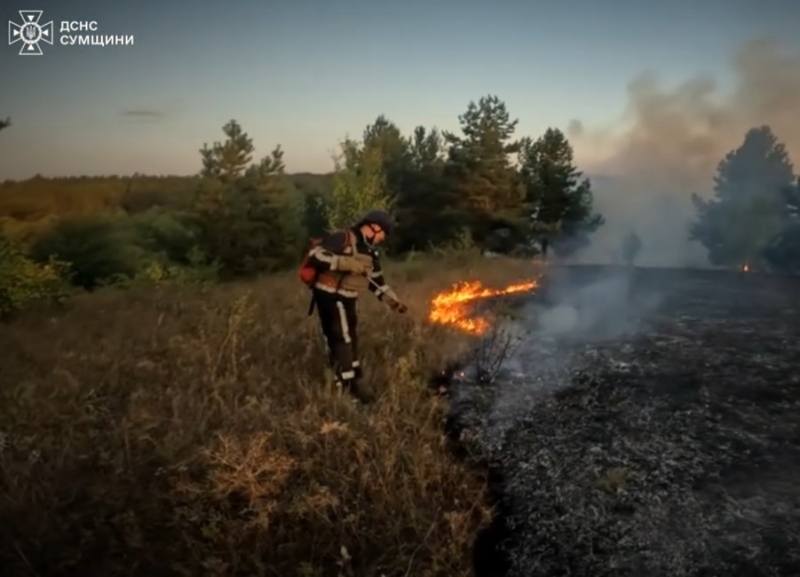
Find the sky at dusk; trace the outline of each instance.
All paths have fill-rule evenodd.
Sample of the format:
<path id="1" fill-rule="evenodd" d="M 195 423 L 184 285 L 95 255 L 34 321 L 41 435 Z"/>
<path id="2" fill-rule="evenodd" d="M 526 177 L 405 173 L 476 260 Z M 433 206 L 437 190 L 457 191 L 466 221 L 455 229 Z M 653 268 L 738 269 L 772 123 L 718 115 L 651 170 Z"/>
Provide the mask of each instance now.
<path id="1" fill-rule="evenodd" d="M 54 20 L 56 40 L 41 56 L 18 56 L 19 46 L 4 42 L 0 51 L 0 118 L 11 117 L 12 127 L 0 133 L 0 180 L 43 176 L 114 174 L 192 174 L 200 169 L 200 146 L 223 138 L 221 126 L 235 118 L 254 139 L 259 157 L 281 143 L 288 171 L 326 172 L 333 167 L 331 156 L 339 141 L 348 135 L 356 137 L 380 114 L 388 115 L 407 135 L 418 125 L 454 130 L 469 101 L 491 93 L 500 97 L 519 120 L 518 135 L 537 136 L 550 126 L 567 130 L 573 119 L 592 129 L 615 127 L 627 104 L 627 84 L 638 74 L 651 69 L 668 88 L 705 72 L 714 76 L 723 90 L 732 86 L 731 59 L 738 48 L 753 38 L 768 37 L 800 53 L 800 2 L 791 0 L 676 0 L 652 3 L 630 0 L 477 1 L 434 0 L 379 3 L 365 0 L 230 0 L 224 3 L 139 0 L 125 3 L 94 0 L 8 0 L 0 11 L 3 20 L 19 22 L 18 10 L 44 10 L 41 24 Z M 61 20 L 95 20 L 101 35 L 134 35 L 134 46 L 61 46 L 59 24 Z M 602 153 L 585 142 L 576 148 L 578 162 Z"/>

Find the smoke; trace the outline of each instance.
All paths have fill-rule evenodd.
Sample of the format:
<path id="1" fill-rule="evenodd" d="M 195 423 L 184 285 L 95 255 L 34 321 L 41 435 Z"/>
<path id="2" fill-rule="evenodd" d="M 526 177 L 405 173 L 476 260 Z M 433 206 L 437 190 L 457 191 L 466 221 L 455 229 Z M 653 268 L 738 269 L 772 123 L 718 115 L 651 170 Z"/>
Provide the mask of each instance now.
<path id="1" fill-rule="evenodd" d="M 637 281 L 635 268 L 613 268 L 603 272 L 590 269 L 583 272 L 553 272 L 547 284 L 545 299 L 545 304 L 536 307 L 535 321 L 537 334 L 546 338 L 567 339 L 577 338 L 582 342 L 599 341 L 631 335 L 641 330 L 642 322 L 647 319 L 662 301 L 664 295 L 653 290 L 651 286 L 643 286 Z"/>
<path id="2" fill-rule="evenodd" d="M 667 295 L 662 279 L 649 277 L 644 283 L 634 269 L 625 267 L 602 268 L 596 267 L 557 267 L 549 270 L 544 284 L 533 301 L 524 308 L 520 323 L 527 331 L 514 355 L 503 360 L 501 374 L 495 386 L 494 402 L 489 411 L 487 423 L 495 434 L 502 436 L 539 396 L 572 384 L 576 373 L 588 367 L 593 354 L 599 354 L 599 348 L 610 341 L 633 341 L 646 330 Z"/>
<path id="3" fill-rule="evenodd" d="M 653 266 L 695 266 L 707 264 L 705 249 L 687 239 L 687 227 L 695 216 L 690 194 L 710 195 L 717 166 L 727 153 L 741 145 L 748 129 L 767 124 L 785 145 L 792 159 L 800 159 L 800 53 L 791 53 L 772 41 L 759 40 L 746 43 L 730 61 L 736 84 L 730 93 L 722 94 L 711 76 L 691 78 L 670 92 L 662 88 L 654 72 L 646 72 L 633 79 L 628 86 L 628 102 L 623 119 L 628 128 L 619 133 L 609 129 L 590 130 L 577 119 L 570 124 L 568 132 L 579 156 L 594 160 L 583 161 L 582 169 L 593 177 L 596 207 L 606 218 L 606 224 L 594 235 L 593 244 L 578 256 L 582 262 L 606 262 L 618 260 L 622 238 L 634 229 L 644 241 L 638 262 Z"/>

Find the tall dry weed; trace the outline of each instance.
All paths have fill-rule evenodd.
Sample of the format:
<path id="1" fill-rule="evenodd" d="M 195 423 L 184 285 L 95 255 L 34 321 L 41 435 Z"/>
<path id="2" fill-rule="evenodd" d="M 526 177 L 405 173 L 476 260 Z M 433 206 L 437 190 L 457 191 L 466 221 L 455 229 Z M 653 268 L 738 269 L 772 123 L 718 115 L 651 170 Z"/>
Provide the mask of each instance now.
<path id="1" fill-rule="evenodd" d="M 470 345 L 469 339 L 427 323 L 428 302 L 436 293 L 467 277 L 504 284 L 527 274 L 519 261 L 431 260 L 390 266 L 387 275 L 411 309 L 402 317 L 363 297 L 360 328 L 367 385 L 379 396 L 375 405 L 363 409 L 338 393 L 325 380 L 327 358 L 316 318 L 307 317 L 307 294 L 292 275 L 220 287 L 99 292 L 76 299 L 56 315 L 46 310 L 32 312 L 0 331 L 0 573 L 4 575 L 250 575 L 469 576 L 471 540 L 490 516 L 483 482 L 467 464 L 453 460 L 441 431 L 447 406 L 428 389 L 427 378 Z"/>

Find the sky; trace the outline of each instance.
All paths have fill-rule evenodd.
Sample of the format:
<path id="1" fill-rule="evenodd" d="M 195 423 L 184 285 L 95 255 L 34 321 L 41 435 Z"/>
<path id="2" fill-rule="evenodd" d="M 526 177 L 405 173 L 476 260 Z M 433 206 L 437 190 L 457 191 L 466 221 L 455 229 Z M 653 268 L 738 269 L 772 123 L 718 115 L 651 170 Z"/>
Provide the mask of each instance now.
<path id="1" fill-rule="evenodd" d="M 500 97 L 519 121 L 518 136 L 536 136 L 553 126 L 574 134 L 577 162 L 596 163 L 622 146 L 606 137 L 630 120 L 631 80 L 643 73 L 655 74 L 665 91 L 706 73 L 716 80 L 721 91 L 734 90 L 737 80 L 730 59 L 751 39 L 768 38 L 800 53 L 800 3 L 793 0 L 673 0 L 666 2 L 571 0 L 407 0 L 401 3 L 360 0 L 229 0 L 217 3 L 140 0 L 125 3 L 94 0 L 6 0 L 0 12 L 2 19 L 19 22 L 18 9 L 43 9 L 42 24 L 54 20 L 56 40 L 41 56 L 18 56 L 19 45 L 0 44 L 0 118 L 10 117 L 14 125 L 0 134 L 0 180 L 45 176 L 120 174 L 192 174 L 199 171 L 202 143 L 223 139 L 222 125 L 235 118 L 254 140 L 258 157 L 281 144 L 288 171 L 327 172 L 333 168 L 332 154 L 343 137 L 360 137 L 365 126 L 383 113 L 409 135 L 416 125 L 454 130 L 468 103 L 490 93 Z M 60 46 L 59 21 L 96 20 L 101 35 L 134 35 L 133 46 Z"/>

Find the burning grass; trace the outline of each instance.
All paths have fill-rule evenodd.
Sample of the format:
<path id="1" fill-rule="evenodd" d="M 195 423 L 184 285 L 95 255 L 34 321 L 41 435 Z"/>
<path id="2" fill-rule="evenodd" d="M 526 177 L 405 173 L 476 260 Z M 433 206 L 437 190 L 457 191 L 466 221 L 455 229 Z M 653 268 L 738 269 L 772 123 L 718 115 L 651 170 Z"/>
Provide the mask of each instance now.
<path id="1" fill-rule="evenodd" d="M 469 308 L 473 304 L 489 298 L 531 291 L 538 287 L 538 279 L 515 283 L 499 288 L 492 288 L 484 287 L 480 281 L 469 281 L 456 283 L 450 290 L 439 294 L 433 299 L 429 319 L 435 323 L 452 326 L 469 334 L 476 335 L 485 335 L 492 325 L 491 320 L 485 316 L 473 316 Z"/>
<path id="2" fill-rule="evenodd" d="M 470 551 L 475 534 L 490 518 L 484 483 L 466 463 L 454 462 L 442 436 L 446 405 L 428 391 L 427 377 L 464 351 L 473 339 L 428 321 L 429 303 L 442 288 L 467 277 L 504 287 L 530 275 L 530 268 L 520 261 L 463 259 L 410 262 L 390 267 L 388 278 L 410 305 L 409 315 L 397 316 L 369 298 L 363 298 L 361 332 L 366 382 L 380 396 L 375 406 L 359 408 L 324 383 L 326 357 L 316 319 L 306 317 L 307 296 L 293 275 L 206 289 L 165 289 L 148 292 L 101 292 L 76 299 L 62 312 L 32 311 L 0 331 L 0 541 L 0 573 L 4 575 L 309 575 L 443 575 L 471 575 Z"/>

